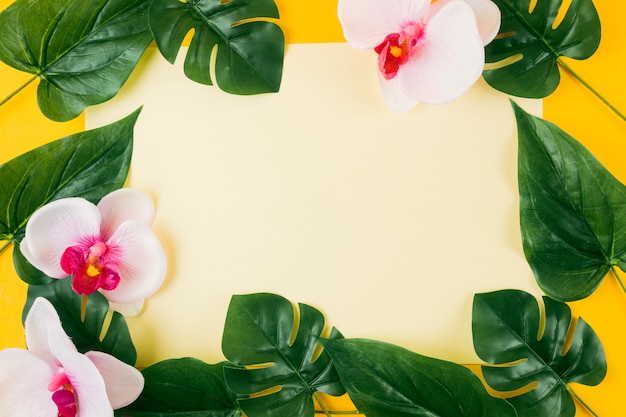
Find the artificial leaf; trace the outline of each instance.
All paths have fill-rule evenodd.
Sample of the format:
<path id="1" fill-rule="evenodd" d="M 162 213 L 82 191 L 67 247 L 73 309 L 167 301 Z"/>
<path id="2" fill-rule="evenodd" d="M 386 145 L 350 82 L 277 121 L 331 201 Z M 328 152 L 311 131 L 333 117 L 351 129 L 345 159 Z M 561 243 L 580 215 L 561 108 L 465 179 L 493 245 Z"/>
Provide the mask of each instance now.
<path id="1" fill-rule="evenodd" d="M 227 362 L 210 365 L 193 358 L 182 358 L 162 361 L 146 368 L 142 372 L 145 383 L 143 391 L 138 399 L 126 408 L 119 410 L 118 414 L 127 417 L 163 417 L 167 416 L 186 417 L 238 417 L 243 415 L 237 406 L 235 396 L 227 387 L 224 381 L 223 369 Z"/>
<path id="2" fill-rule="evenodd" d="M 54 281 L 54 278 L 48 276 L 41 271 L 30 264 L 23 255 L 19 247 L 19 243 L 15 242 L 13 250 L 13 262 L 17 275 L 25 282 L 30 285 L 43 285 L 48 284 Z"/>
<path id="3" fill-rule="evenodd" d="M 120 313 L 116 312 L 109 313 L 109 304 L 105 297 L 98 292 L 88 295 L 83 318 L 82 310 L 83 297 L 72 290 L 70 279 L 60 279 L 46 285 L 29 286 L 26 303 L 23 312 L 24 320 L 36 297 L 44 297 L 50 301 L 58 313 L 65 331 L 72 340 L 79 352 L 84 353 L 88 351 L 101 351 L 112 355 L 124 362 L 134 366 L 137 356 L 126 321 Z M 102 329 L 107 329 L 104 335 Z"/>
<path id="4" fill-rule="evenodd" d="M 502 290 L 497 292 L 478 294 L 474 297 L 472 325 L 475 351 L 481 359 L 496 366 L 482 366 L 483 374 L 486 381 L 494 390 L 507 392 L 522 389 L 522 393 L 507 399 L 516 409 L 519 417 L 573 417 L 577 409 L 568 390 L 568 383 L 575 382 L 587 385 L 598 385 L 605 376 L 607 369 L 604 351 L 597 336 L 589 325 L 583 320 L 572 321 L 570 308 L 566 304 L 543 296 L 544 312 L 542 317 L 536 298 L 520 290 Z"/>
<path id="5" fill-rule="evenodd" d="M 278 18 L 278 10 L 273 0 L 231 0 L 227 1 L 213 0 L 152 0 L 149 12 L 150 27 L 159 50 L 170 63 L 174 63 L 183 40 L 189 31 L 194 31 L 184 65 L 185 74 L 190 79 L 203 84 L 212 85 L 211 64 L 213 50 L 217 48 L 214 67 L 216 84 L 223 90 L 230 93 L 244 95 L 278 91 L 281 83 L 284 51 L 284 37 L 281 28 L 267 18 Z"/>
<path id="6" fill-rule="evenodd" d="M 61 121 L 69 120 L 80 114 L 87 106 L 104 102 L 116 94 L 127 79 L 152 39 L 147 18 L 148 0 L 17 0 L 0 14 L 0 60 L 15 68 L 35 75 L 40 78 L 37 94 L 38 103 L 43 114 L 52 120 Z"/>
<path id="7" fill-rule="evenodd" d="M 491 64 L 496 63 L 495 68 L 483 71 L 484 79 L 493 87 L 506 93 L 522 97 L 541 98 L 551 94 L 561 81 L 557 61 L 562 56 L 577 59 L 588 59 L 598 48 L 601 35 L 600 21 L 592 0 L 571 0 L 571 3 L 560 0 L 493 0 L 501 11 L 501 25 L 498 36 L 486 47 L 486 62 Z M 560 8 L 568 8 L 565 12 Z"/>
<path id="8" fill-rule="evenodd" d="M 364 339 L 325 340 L 324 346 L 331 358 L 351 399 L 359 411 L 369 417 L 423 417 L 427 416 L 464 417 L 516 417 L 515 411 L 506 401 L 490 396 L 479 379 L 469 369 L 457 364 L 423 356 L 400 347 L 382 342 Z"/>
<path id="9" fill-rule="evenodd" d="M 287 416 L 309 417 L 314 415 L 312 395 L 318 391 L 333 395 L 341 395 L 345 392 L 326 352 L 322 350 L 317 339 L 324 330 L 324 318 L 321 312 L 305 304 L 299 304 L 297 319 L 292 303 L 282 297 L 272 294 L 233 295 L 228 309 L 222 343 L 223 353 L 229 361 L 241 368 L 229 367 L 224 368 L 226 383 L 239 397 L 239 404 L 248 417 Z M 333 328 L 328 338 L 335 339 L 343 337 Z"/>
<path id="10" fill-rule="evenodd" d="M 139 114 L 139 109 L 125 118 L 107 126 L 69 136 L 39 147 L 15 158 L 0 166 L 0 182 L 3 186 L 0 190 L 0 240 L 8 240 L 21 241 L 26 223 L 35 210 L 54 200 L 67 197 L 81 197 L 95 203 L 108 193 L 123 186 L 127 176 L 132 154 L 133 128 Z"/>
<path id="11" fill-rule="evenodd" d="M 626 187 L 608 172 L 594 156 L 573 138 L 551 123 L 527 114 L 518 106 L 514 105 L 518 128 L 519 151 L 518 162 L 518 177 L 520 201 L 520 221 L 524 253 L 542 290 L 552 298 L 563 301 L 577 300 L 588 296 L 597 288 L 613 265 L 623 269 L 626 265 Z"/>

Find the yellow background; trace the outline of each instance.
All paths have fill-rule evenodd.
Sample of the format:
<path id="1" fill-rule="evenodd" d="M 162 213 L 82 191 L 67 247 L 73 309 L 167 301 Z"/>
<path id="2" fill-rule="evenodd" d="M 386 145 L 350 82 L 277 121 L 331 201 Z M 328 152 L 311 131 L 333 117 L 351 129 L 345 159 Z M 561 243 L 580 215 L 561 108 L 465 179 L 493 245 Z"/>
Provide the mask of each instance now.
<path id="1" fill-rule="evenodd" d="M 585 144 L 615 176 L 626 183 L 626 170 L 622 156 L 626 150 L 626 121 L 621 120 L 571 77 L 565 74 L 557 91 L 544 101 L 544 118 L 553 122 Z M 626 339 L 621 328 L 626 318 L 626 296 L 610 274 L 597 292 L 585 300 L 571 304 L 575 315 L 580 315 L 592 326 L 602 340 L 607 356 L 609 372 L 604 382 L 599 387 L 587 387 L 574 384 L 573 387 L 600 416 L 614 416 L 623 414 L 621 402 L 626 363 L 621 353 Z M 4 162 L 41 144 L 84 129 L 84 120 L 80 118 L 68 123 L 55 123 L 44 118 L 37 109 L 35 95 L 36 87 L 33 83 L 0 109 L 0 162 Z M 602 42 L 598 51 L 591 59 L 581 62 L 569 62 L 575 70 L 620 109 L 626 109 L 626 84 L 621 80 L 623 56 L 626 51 L 623 40 L 623 24 L 620 17 L 626 15 L 626 4 L 609 0 L 596 0 L 596 4 L 602 21 Z M 336 18 L 336 1 L 325 2 L 277 0 L 281 16 L 281 21 L 288 43 L 325 42 L 344 41 Z M 14 274 L 9 249 L 0 255 L 0 348 L 24 346 L 20 315 L 25 296 L 26 287 Z M 0 97 L 4 97 L 28 79 L 29 75 L 20 73 L 0 64 Z M 10 1 L 0 0 L 0 9 L 9 6 Z M 577 416 L 592 415 L 581 410 Z"/>

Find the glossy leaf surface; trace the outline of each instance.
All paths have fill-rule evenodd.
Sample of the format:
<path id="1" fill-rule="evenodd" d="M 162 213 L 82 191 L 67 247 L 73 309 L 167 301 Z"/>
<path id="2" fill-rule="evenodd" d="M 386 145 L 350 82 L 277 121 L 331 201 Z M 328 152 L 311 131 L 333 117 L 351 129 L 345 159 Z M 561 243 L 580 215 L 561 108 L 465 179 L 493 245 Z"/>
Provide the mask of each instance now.
<path id="1" fill-rule="evenodd" d="M 541 325 L 542 319 L 537 300 L 529 294 L 518 290 L 503 290 L 491 293 L 477 294 L 474 299 L 472 319 L 474 347 L 479 357 L 488 363 L 501 366 L 482 366 L 483 374 L 486 381 L 494 390 L 507 392 L 525 388 L 526 392 L 507 399 L 516 409 L 520 417 L 573 417 L 577 411 L 574 402 L 568 391 L 567 383 L 575 382 L 587 385 L 597 385 L 604 379 L 607 369 L 604 351 L 598 337 L 588 324 L 580 318 L 576 321 L 573 336 L 568 336 L 572 320 L 570 308 L 565 304 L 544 296 L 545 324 Z"/>
<path id="2" fill-rule="evenodd" d="M 29 286 L 26 304 L 23 313 L 24 319 L 36 297 L 43 297 L 49 300 L 57 311 L 65 331 L 72 340 L 79 352 L 84 353 L 92 350 L 105 352 L 114 356 L 126 363 L 134 366 L 137 356 L 125 318 L 120 313 L 114 312 L 109 318 L 109 303 L 102 294 L 96 292 L 88 296 L 83 320 L 81 314 L 82 296 L 77 294 L 71 289 L 71 279 L 55 280 L 47 285 Z M 110 323 L 104 335 L 102 333 L 106 323 Z"/>
<path id="3" fill-rule="evenodd" d="M 229 93 L 245 95 L 279 91 L 282 74 L 284 47 L 284 36 L 279 26 L 267 20 L 271 18 L 278 18 L 278 10 L 273 0 L 232 0 L 228 1 L 212 0 L 153 0 L 149 12 L 151 29 L 158 47 L 162 54 L 170 63 L 174 63 L 184 38 L 189 31 L 194 31 L 184 64 L 184 70 L 187 77 L 202 84 L 212 85 L 215 81 L 220 88 Z M 215 80 L 212 79 L 211 70 L 212 53 L 215 48 Z"/>
<path id="4" fill-rule="evenodd" d="M 235 396 L 226 386 L 223 375 L 223 369 L 227 362 L 211 365 L 192 358 L 182 358 L 162 361 L 146 368 L 142 372 L 145 382 L 144 390 L 135 402 L 122 410 L 118 410 L 117 415 L 128 417 L 157 417 L 174 416 L 181 417 L 185 416 L 236 417 L 241 416 L 241 412 L 237 406 Z"/>
<path id="5" fill-rule="evenodd" d="M 149 29 L 147 17 L 148 0 L 18 0 L 0 14 L 0 60 L 15 68 L 35 75 L 40 78 L 37 94 L 38 103 L 43 114 L 52 120 L 65 121 L 78 116 L 87 106 L 104 102 L 114 96 L 125 82 L 152 39 Z"/>
<path id="6" fill-rule="evenodd" d="M 320 348 L 317 338 L 324 332 L 324 318 L 321 312 L 308 305 L 300 304 L 297 317 L 290 301 L 277 295 L 261 293 L 246 295 L 236 295 L 232 297 L 227 314 L 222 343 L 223 352 L 227 359 L 239 368 L 224 368 L 227 385 L 238 395 L 240 407 L 249 417 L 282 416 L 312 417 L 314 413 L 312 395 L 318 391 L 338 396 L 345 392 L 327 353 L 323 351 L 317 355 Z M 331 339 L 341 338 L 339 332 L 333 329 L 330 334 Z M 265 394 L 251 398 L 247 397 L 261 392 Z"/>
<path id="7" fill-rule="evenodd" d="M 331 357 L 350 397 L 360 412 L 370 417 L 488 417 L 492 416 L 505 417 L 516 417 L 515 411 L 506 401 L 490 396 L 477 376 L 463 366 L 449 362 L 423 356 L 394 345 L 366 339 L 325 340 L 324 347 Z"/>
<path id="8" fill-rule="evenodd" d="M 490 69 L 483 72 L 485 80 L 493 87 L 506 93 L 522 97 L 541 98 L 551 94 L 559 84 L 560 77 L 557 59 L 562 56 L 578 59 L 588 59 L 598 48 L 601 36 L 600 20 L 592 0 L 572 0 L 571 4 L 560 0 L 493 0 L 501 10 L 501 26 L 497 37 L 485 49 L 487 63 L 500 63 L 496 69 Z"/>
<path id="9" fill-rule="evenodd" d="M 36 209 L 54 200 L 67 197 L 81 197 L 96 203 L 105 195 L 116 189 L 121 188 L 126 180 L 132 155 L 133 133 L 134 125 L 139 114 L 139 109 L 125 118 L 112 124 L 96 129 L 72 135 L 37 148 L 13 159 L 0 166 L 0 240 L 21 241 L 27 221 Z"/>
<path id="10" fill-rule="evenodd" d="M 563 301 L 577 300 L 588 296 L 597 288 L 613 265 L 624 270 L 626 259 L 626 187 L 604 168 L 598 160 L 576 140 L 551 123 L 530 115 L 514 104 L 518 128 L 519 151 L 518 162 L 518 177 L 520 200 L 520 220 L 524 252 L 539 285 L 546 294 L 555 299 Z"/>

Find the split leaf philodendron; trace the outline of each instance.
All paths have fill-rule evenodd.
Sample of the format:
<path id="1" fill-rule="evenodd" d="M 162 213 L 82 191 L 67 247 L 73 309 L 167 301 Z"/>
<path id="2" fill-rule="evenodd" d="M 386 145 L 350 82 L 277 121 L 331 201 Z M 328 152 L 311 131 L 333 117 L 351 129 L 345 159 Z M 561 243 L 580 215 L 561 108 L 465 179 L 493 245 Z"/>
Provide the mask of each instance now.
<path id="1" fill-rule="evenodd" d="M 548 96 L 555 90 L 561 80 L 557 62 L 561 56 L 577 59 L 588 59 L 598 48 L 601 35 L 599 18 L 592 0 L 572 0 L 571 3 L 559 1 L 538 0 L 533 3 L 529 0 L 493 0 L 501 10 L 502 18 L 499 34 L 486 48 L 486 62 L 497 66 L 483 72 L 485 80 L 493 87 L 500 91 L 520 97 L 541 98 Z M 556 17 L 562 15 L 561 7 L 568 7 L 561 21 Z"/>
<path id="2" fill-rule="evenodd" d="M 536 300 L 532 295 L 518 290 L 502 290 L 497 292 L 478 294 L 474 297 L 472 325 L 475 350 L 479 357 L 488 363 L 496 366 L 482 366 L 485 381 L 495 390 L 505 393 L 525 389 L 521 392 L 507 399 L 516 409 L 519 417 L 573 417 L 577 412 L 568 383 L 575 382 L 587 385 L 597 385 L 605 378 L 607 367 L 603 348 L 596 334 L 586 322 L 580 318 L 576 322 L 573 334 L 569 334 L 572 321 L 570 308 L 566 304 L 543 296 L 545 312 L 543 318 Z"/>

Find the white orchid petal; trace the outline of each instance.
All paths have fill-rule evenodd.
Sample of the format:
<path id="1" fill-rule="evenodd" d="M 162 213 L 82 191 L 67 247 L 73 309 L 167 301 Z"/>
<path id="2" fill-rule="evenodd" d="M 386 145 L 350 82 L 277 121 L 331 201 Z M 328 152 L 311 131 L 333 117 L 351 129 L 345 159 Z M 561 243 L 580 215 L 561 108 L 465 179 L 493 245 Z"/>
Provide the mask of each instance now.
<path id="1" fill-rule="evenodd" d="M 144 379 L 141 373 L 133 367 L 106 353 L 95 351 L 90 351 L 85 354 L 93 363 L 99 371 L 104 381 L 110 404 L 115 409 L 124 407 L 136 400 L 143 390 L 144 383 Z"/>
<path id="2" fill-rule="evenodd" d="M 465 2 L 453 1 L 441 8 L 429 21 L 422 39 L 420 39 L 410 59 L 398 72 L 397 78 L 403 92 L 413 99 L 432 104 L 440 104 L 456 99 L 474 84 L 482 73 L 484 61 L 484 49 L 476 25 L 473 12 Z"/>
<path id="3" fill-rule="evenodd" d="M 161 285 L 165 277 L 167 266 L 165 254 L 155 234 L 146 226 L 140 223 L 130 221 L 122 224 L 107 243 L 113 252 L 118 252 L 117 263 L 120 282 L 116 289 L 110 291 L 100 290 L 108 300 L 118 303 L 123 303 L 139 301 L 153 294 Z"/>
<path id="4" fill-rule="evenodd" d="M 45 360 L 51 363 L 55 360 L 49 348 L 49 340 L 53 338 L 57 339 L 66 346 L 67 349 L 77 351 L 74 345 L 63 329 L 57 312 L 50 302 L 46 298 L 38 297 L 33 303 L 25 319 L 25 336 L 28 349 L 32 352 L 37 354 Z"/>
<path id="5" fill-rule="evenodd" d="M 402 91 L 396 77 L 390 80 L 385 79 L 379 71 L 379 81 L 384 99 L 388 107 L 395 113 L 404 113 L 415 107 L 418 103 L 418 101 L 411 98 L 402 92 Z"/>
<path id="6" fill-rule="evenodd" d="M 59 339 L 50 339 L 50 347 L 52 352 L 60 364 L 75 391 L 80 417 L 113 417 L 113 411 L 106 392 L 104 381 L 99 371 L 90 359 L 84 355 L 68 349 Z"/>
<path id="7" fill-rule="evenodd" d="M 470 5 L 474 12 L 479 32 L 484 45 L 486 45 L 494 39 L 500 29 L 501 19 L 501 14 L 500 10 L 494 2 L 490 0 L 463 0 Z"/>
<path id="8" fill-rule="evenodd" d="M 343 29 L 344 36 L 350 45 L 358 49 L 372 49 L 382 43 L 386 36 L 392 33 L 398 33 L 408 21 L 419 21 L 426 15 L 430 4 L 430 0 L 338 0 L 338 17 Z"/>
<path id="9" fill-rule="evenodd" d="M 101 199 L 97 206 L 102 216 L 101 231 L 102 240 L 107 240 L 123 222 L 130 220 L 137 221 L 149 226 L 153 223 L 155 211 L 153 201 L 148 195 L 138 189 L 128 188 L 123 188 L 112 192 Z"/>
<path id="10" fill-rule="evenodd" d="M 3 416 L 56 416 L 58 411 L 56 406 L 52 400 L 51 393 L 47 388 L 49 383 L 54 377 L 56 371 L 51 365 L 34 353 L 20 349 L 5 349 L 0 352 L 0 408 Z"/>
<path id="11" fill-rule="evenodd" d="M 56 278 L 63 278 L 69 275 L 62 270 L 60 263 L 61 257 L 66 248 L 76 245 L 83 246 L 87 244 L 89 239 L 99 235 L 100 225 L 100 214 L 95 205 L 81 198 L 68 198 L 54 201 L 42 207 L 33 214 L 26 226 L 25 233 L 25 238 L 22 242 L 22 246 L 27 246 L 23 253 L 28 261 L 48 276 Z"/>
<path id="12" fill-rule="evenodd" d="M 120 303 L 114 302 L 109 300 L 109 306 L 110 310 L 117 312 L 121 314 L 126 317 L 133 317 L 138 315 L 143 309 L 146 300 L 142 299 L 138 301 Z"/>

